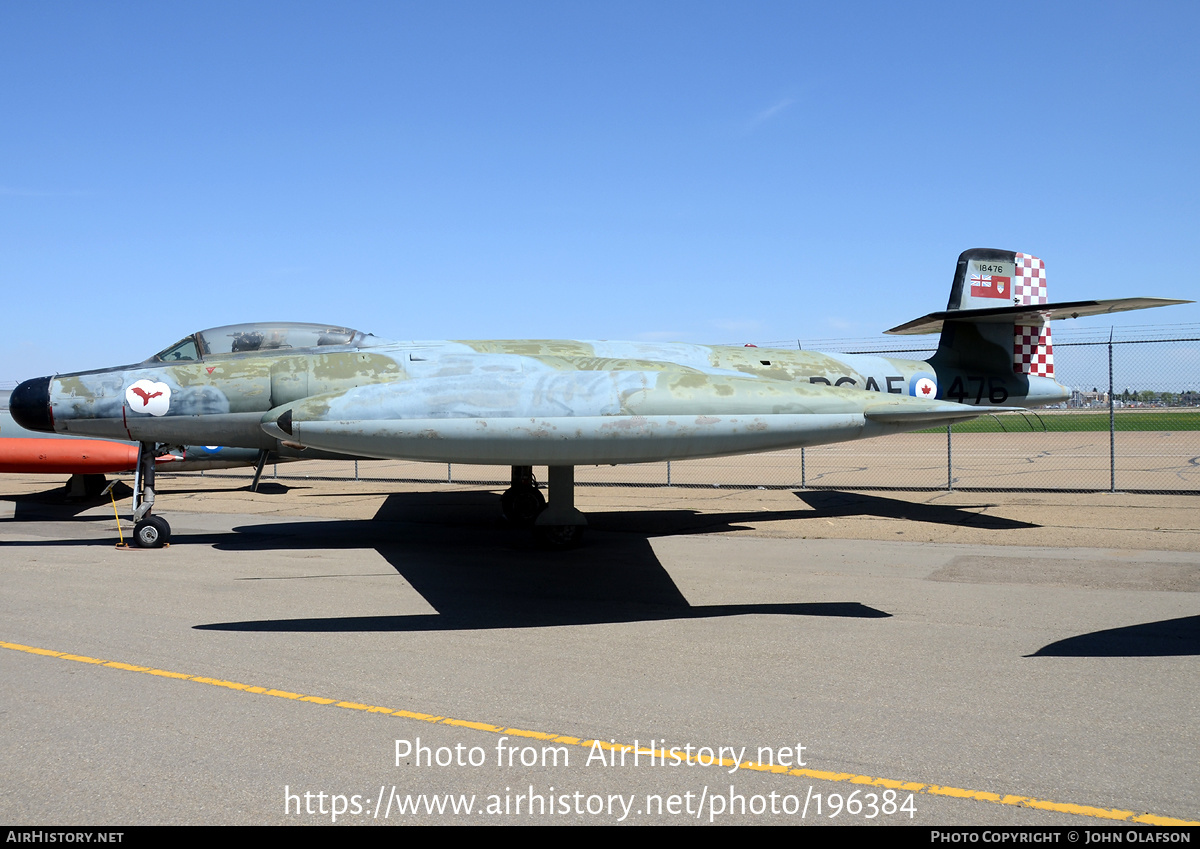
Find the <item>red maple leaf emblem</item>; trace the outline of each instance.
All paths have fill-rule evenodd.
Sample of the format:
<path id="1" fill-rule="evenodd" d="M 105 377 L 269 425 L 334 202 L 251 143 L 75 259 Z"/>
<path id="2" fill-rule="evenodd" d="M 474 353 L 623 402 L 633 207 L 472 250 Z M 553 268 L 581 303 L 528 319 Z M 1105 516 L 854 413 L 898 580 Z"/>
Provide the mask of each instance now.
<path id="1" fill-rule="evenodd" d="M 164 394 L 160 391 L 148 394 L 145 390 L 140 387 L 132 387 L 131 391 L 141 397 L 143 401 L 143 407 L 147 406 L 149 401 L 155 397 Z"/>
<path id="2" fill-rule="evenodd" d="M 921 390 L 926 396 L 932 391 L 932 387 L 928 384 L 925 384 Z"/>

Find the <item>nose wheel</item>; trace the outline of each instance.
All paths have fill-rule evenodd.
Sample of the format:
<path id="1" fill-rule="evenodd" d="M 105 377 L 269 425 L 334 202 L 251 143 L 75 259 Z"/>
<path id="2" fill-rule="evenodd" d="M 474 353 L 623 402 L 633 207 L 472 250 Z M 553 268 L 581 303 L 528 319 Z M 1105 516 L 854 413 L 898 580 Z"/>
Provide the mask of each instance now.
<path id="1" fill-rule="evenodd" d="M 135 545 L 141 548 L 161 548 L 169 543 L 171 532 L 168 522 L 160 516 L 149 516 L 135 524 L 133 538 Z"/>

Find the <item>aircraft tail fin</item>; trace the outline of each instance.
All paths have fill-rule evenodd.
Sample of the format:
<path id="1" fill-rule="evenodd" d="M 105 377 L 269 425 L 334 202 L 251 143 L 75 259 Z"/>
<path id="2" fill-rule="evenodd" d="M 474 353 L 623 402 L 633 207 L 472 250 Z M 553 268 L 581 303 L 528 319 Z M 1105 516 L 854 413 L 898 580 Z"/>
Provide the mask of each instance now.
<path id="1" fill-rule="evenodd" d="M 946 310 L 929 314 L 887 331 L 891 334 L 942 333 L 936 358 L 947 365 L 1029 376 L 1054 377 L 1053 347 L 1049 323 L 1052 319 L 1072 318 L 1191 302 L 1183 300 L 1151 298 L 1049 302 L 1044 261 L 1032 255 L 1018 252 L 978 248 L 964 251 L 959 257 Z"/>
<path id="2" fill-rule="evenodd" d="M 1026 306 L 1047 304 L 1048 300 L 1044 261 L 1025 253 L 988 249 L 970 249 L 960 254 L 946 311 L 982 309 L 990 309 L 1012 305 Z"/>

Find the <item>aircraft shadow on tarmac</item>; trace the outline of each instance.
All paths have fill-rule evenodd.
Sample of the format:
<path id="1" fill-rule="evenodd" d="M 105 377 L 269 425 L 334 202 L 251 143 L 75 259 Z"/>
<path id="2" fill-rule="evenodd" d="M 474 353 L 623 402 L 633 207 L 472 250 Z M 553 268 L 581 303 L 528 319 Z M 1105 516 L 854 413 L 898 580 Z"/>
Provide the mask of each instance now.
<path id="1" fill-rule="evenodd" d="M 601 513 L 589 516 L 589 537 L 583 548 L 562 552 L 538 549 L 527 529 L 513 528 L 499 520 L 495 496 L 482 492 L 398 494 L 389 496 L 372 520 L 342 521 L 307 521 L 240 526 L 230 535 L 176 536 L 180 544 L 210 543 L 219 550 L 376 549 L 439 613 L 433 614 L 248 621 L 199 625 L 201 630 L 331 632 L 463 630 L 574 625 L 719 617 L 753 614 L 885 618 L 891 614 L 854 602 L 690 605 L 654 553 L 649 541 L 653 536 L 729 530 L 742 515 L 763 518 L 763 514 L 699 514 L 691 510 Z"/>
<path id="2" fill-rule="evenodd" d="M 1026 657 L 1166 657 L 1200 655 L 1200 616 L 1190 616 L 1105 630 L 1068 638 L 1048 645 Z"/>
<path id="3" fill-rule="evenodd" d="M 233 534 L 175 534 L 174 544 L 208 544 L 220 550 L 376 549 L 439 613 L 430 615 L 248 621 L 201 625 L 204 629 L 288 631 L 402 631 L 482 629 L 699 618 L 753 614 L 882 618 L 890 614 L 855 602 L 690 605 L 654 553 L 649 539 L 662 536 L 711 533 L 747 529 L 742 523 L 863 515 L 999 529 L 1035 527 L 1030 524 L 974 512 L 978 507 L 931 505 L 841 491 L 797 491 L 808 508 L 784 511 L 702 512 L 688 509 L 611 511 L 590 514 L 588 540 L 582 548 L 566 552 L 544 551 L 535 545 L 527 529 L 513 528 L 499 520 L 495 494 L 484 491 L 402 493 L 389 495 L 372 520 L 274 522 L 236 527 Z M 56 506 L 44 518 L 65 518 Z M 62 544 L 92 544 L 91 540 L 74 539 Z M 272 488 L 285 493 L 288 487 L 272 483 Z"/>
<path id="4" fill-rule="evenodd" d="M 5 496 L 2 500 L 13 503 L 12 519 L 19 521 L 58 521 L 77 520 L 86 521 L 111 519 L 111 511 L 107 516 L 99 515 L 81 515 L 97 506 L 111 503 L 110 497 L 106 495 L 95 497 L 69 497 L 66 486 L 58 486 L 51 489 L 29 494 Z M 122 481 L 118 481 L 113 488 L 113 494 L 118 502 L 132 496 L 132 489 Z"/>
<path id="5" fill-rule="evenodd" d="M 12 519 L 16 521 L 108 521 L 112 519 L 111 511 L 104 513 L 89 513 L 93 508 L 111 504 L 113 499 L 107 494 L 96 497 L 70 497 L 63 485 L 35 493 L 3 496 L 0 500 L 14 503 Z M 216 489 L 210 487 L 193 489 L 171 488 L 168 495 L 174 496 L 225 491 L 234 492 L 249 489 L 244 483 L 233 487 Z M 275 482 L 261 482 L 258 490 L 259 494 L 285 494 L 295 488 Z M 117 480 L 113 487 L 112 495 L 118 503 L 128 499 L 134 494 L 132 489 L 124 480 Z"/>
<path id="6" fill-rule="evenodd" d="M 994 505 L 948 505 L 917 503 L 854 492 L 831 490 L 805 490 L 793 493 L 817 512 L 805 511 L 804 516 L 818 518 L 868 516 L 992 530 L 1015 530 L 1042 527 L 1037 524 L 1014 520 L 975 511 Z"/>

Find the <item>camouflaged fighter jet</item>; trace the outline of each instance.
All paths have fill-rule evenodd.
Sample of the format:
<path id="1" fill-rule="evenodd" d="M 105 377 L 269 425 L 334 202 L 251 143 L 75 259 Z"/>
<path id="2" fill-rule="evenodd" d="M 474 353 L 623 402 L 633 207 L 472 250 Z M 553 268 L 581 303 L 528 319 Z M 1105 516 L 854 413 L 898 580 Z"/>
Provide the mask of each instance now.
<path id="1" fill-rule="evenodd" d="M 1055 381 L 1049 320 L 1182 303 L 1149 298 L 1048 303 L 1043 262 L 1027 254 L 976 248 L 960 255 L 947 308 L 895 328 L 890 333 L 942 333 L 937 353 L 927 361 L 762 348 L 596 341 L 388 341 L 344 327 L 287 323 L 234 325 L 196 332 L 140 364 L 26 380 L 12 394 L 13 418 L 31 430 L 133 440 L 141 445 L 135 488 L 135 542 L 144 547 L 162 546 L 170 536 L 167 522 L 154 514 L 154 457 L 179 444 L 209 444 L 272 451 L 303 450 L 306 456 L 364 457 L 512 466 L 512 485 L 501 497 L 502 510 L 513 522 L 529 524 L 551 545 L 577 543 L 587 520 L 573 505 L 574 466 L 700 458 L 817 445 L 910 431 L 1000 412 L 1064 401 L 1069 390 Z M 548 505 L 533 480 L 532 466 L 549 467 Z"/>

